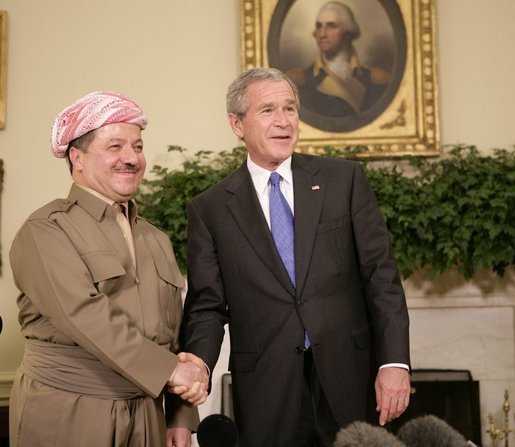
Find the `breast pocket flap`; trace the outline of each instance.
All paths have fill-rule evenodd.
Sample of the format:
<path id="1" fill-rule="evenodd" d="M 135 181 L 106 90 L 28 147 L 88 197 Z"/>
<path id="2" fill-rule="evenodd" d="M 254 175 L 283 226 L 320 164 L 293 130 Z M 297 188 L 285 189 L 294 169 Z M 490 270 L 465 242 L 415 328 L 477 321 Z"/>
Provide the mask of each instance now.
<path id="1" fill-rule="evenodd" d="M 318 234 L 338 229 L 345 226 L 346 224 L 347 219 L 345 216 L 340 218 L 322 222 L 319 223 L 317 231 Z"/>
<path id="2" fill-rule="evenodd" d="M 165 259 L 156 258 L 154 260 L 157 272 L 161 279 L 168 283 L 173 285 L 178 288 L 185 288 L 185 281 L 177 265 L 174 264 Z"/>
<path id="3" fill-rule="evenodd" d="M 94 251 L 85 253 L 80 256 L 87 266 L 95 283 L 124 275 L 127 273 L 118 260 L 114 252 L 106 251 Z"/>

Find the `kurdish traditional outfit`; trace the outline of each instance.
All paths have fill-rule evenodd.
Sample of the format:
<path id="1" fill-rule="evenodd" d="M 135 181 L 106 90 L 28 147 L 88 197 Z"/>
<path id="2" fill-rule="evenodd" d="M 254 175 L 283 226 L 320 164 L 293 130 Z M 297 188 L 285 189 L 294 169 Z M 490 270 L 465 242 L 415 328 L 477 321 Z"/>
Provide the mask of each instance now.
<path id="1" fill-rule="evenodd" d="M 26 345 L 23 361 L 15 380 L 10 397 L 10 447 L 109 447 L 113 446 L 154 447 L 166 445 L 166 426 L 195 429 L 198 423 L 198 411 L 175 395 L 169 395 L 163 390 L 177 365 L 178 335 L 182 314 L 181 290 L 184 281 L 177 265 L 169 237 L 137 215 L 134 203 L 128 202 L 128 215 L 123 217 L 119 205 L 84 185 L 73 184 L 67 199 L 57 199 L 34 212 L 21 227 L 12 244 L 10 259 L 15 282 L 21 293 L 18 298 L 19 318 Z M 144 129 L 147 123 L 142 111 L 133 101 L 117 93 L 102 91 L 87 95 L 59 113 L 53 124 L 51 141 L 53 154 L 60 159 L 66 157 L 73 141 L 100 127 L 115 123 L 131 123 Z"/>

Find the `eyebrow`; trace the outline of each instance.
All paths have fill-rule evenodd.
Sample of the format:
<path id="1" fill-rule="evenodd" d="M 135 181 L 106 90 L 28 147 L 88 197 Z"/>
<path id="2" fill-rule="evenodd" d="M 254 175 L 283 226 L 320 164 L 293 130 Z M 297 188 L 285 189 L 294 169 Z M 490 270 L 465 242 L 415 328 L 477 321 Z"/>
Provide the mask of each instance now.
<path id="1" fill-rule="evenodd" d="M 340 22 L 333 20 L 329 21 L 323 22 L 322 21 L 318 21 L 316 22 L 316 26 L 321 26 L 325 24 L 326 25 L 336 25 Z"/>
<path id="2" fill-rule="evenodd" d="M 279 107 L 283 107 L 280 105 L 276 104 L 272 102 L 266 102 L 268 103 L 264 103 L 259 106 L 260 109 L 270 108 Z M 296 101 L 294 98 L 290 98 L 286 101 L 286 105 L 296 105 Z"/>
<path id="3" fill-rule="evenodd" d="M 274 107 L 274 104 L 271 102 L 266 102 L 268 103 L 264 103 L 259 106 L 259 108 L 270 108 Z"/>
<path id="4" fill-rule="evenodd" d="M 117 137 L 113 137 L 108 140 L 109 143 L 115 143 L 120 142 L 131 141 L 127 138 Z M 141 143 L 144 141 L 140 138 L 130 144 Z"/>

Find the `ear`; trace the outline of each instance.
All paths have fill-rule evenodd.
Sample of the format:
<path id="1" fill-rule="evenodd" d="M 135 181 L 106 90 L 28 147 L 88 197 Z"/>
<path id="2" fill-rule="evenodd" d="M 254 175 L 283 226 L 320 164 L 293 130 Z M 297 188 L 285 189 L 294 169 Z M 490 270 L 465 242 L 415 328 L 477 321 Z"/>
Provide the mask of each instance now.
<path id="1" fill-rule="evenodd" d="M 240 118 L 235 114 L 233 113 L 229 113 L 229 122 L 232 129 L 236 136 L 242 140 L 244 139 L 243 136 L 244 132 L 243 131 L 242 122 Z"/>
<path id="2" fill-rule="evenodd" d="M 83 169 L 83 159 L 84 153 L 80 150 L 75 147 L 72 146 L 69 150 L 69 158 L 72 165 L 74 171 L 81 172 Z"/>

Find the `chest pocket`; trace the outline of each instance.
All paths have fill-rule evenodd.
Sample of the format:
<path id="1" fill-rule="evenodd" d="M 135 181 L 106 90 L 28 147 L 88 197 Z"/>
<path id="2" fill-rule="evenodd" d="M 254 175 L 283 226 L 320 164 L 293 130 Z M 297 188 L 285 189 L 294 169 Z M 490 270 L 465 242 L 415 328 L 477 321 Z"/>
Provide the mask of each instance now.
<path id="1" fill-rule="evenodd" d="M 109 294 L 116 282 L 116 279 L 126 274 L 125 270 L 117 258 L 114 252 L 105 250 L 98 250 L 81 254 L 81 258 L 86 265 L 92 277 L 94 283 L 98 291 Z"/>
<path id="2" fill-rule="evenodd" d="M 85 253 L 80 256 L 87 266 L 95 283 L 123 275 L 127 272 L 125 270 L 118 260 L 114 252 L 108 251 L 95 251 L 93 252 Z"/>
<path id="3" fill-rule="evenodd" d="M 155 258 L 154 261 L 158 275 L 164 281 L 178 288 L 185 288 L 185 282 L 183 278 L 181 273 L 178 268 L 175 264 L 170 262 L 165 259 Z"/>
<path id="4" fill-rule="evenodd" d="M 179 269 L 176 264 L 162 258 L 154 258 L 154 263 L 159 279 L 159 292 L 161 311 L 161 315 L 166 315 L 166 322 L 168 329 L 172 331 L 174 335 L 172 338 L 177 342 L 178 337 L 177 335 L 182 315 L 182 302 L 181 291 L 185 286 L 185 282 Z M 173 350 L 177 349 L 178 345 L 174 345 Z"/>
<path id="5" fill-rule="evenodd" d="M 347 225 L 347 220 L 348 220 L 346 216 L 343 216 L 343 217 L 336 219 L 319 223 L 318 230 L 317 228 L 317 233 L 320 234 L 331 231 L 336 230 L 343 228 Z"/>

